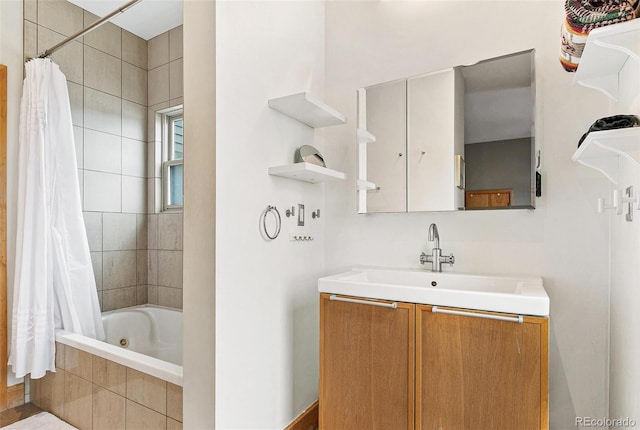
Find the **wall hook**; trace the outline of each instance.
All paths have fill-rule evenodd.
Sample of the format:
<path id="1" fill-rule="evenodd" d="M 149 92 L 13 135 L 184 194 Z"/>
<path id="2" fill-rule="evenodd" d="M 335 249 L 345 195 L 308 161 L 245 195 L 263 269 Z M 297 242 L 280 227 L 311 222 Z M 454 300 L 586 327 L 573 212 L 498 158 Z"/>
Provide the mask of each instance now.
<path id="1" fill-rule="evenodd" d="M 295 215 L 295 208 L 296 207 L 292 206 L 291 209 L 287 209 L 285 212 L 286 217 L 296 216 Z"/>
<path id="2" fill-rule="evenodd" d="M 597 212 L 600 213 L 604 212 L 604 210 L 608 210 L 615 209 L 617 214 L 621 214 L 620 195 L 620 190 L 614 188 L 612 199 L 612 204 L 608 205 L 605 203 L 603 198 L 597 198 Z"/>
<path id="3" fill-rule="evenodd" d="M 316 209 L 318 210 L 312 212 L 312 217 L 313 219 L 318 218 L 320 218 L 320 209 Z"/>

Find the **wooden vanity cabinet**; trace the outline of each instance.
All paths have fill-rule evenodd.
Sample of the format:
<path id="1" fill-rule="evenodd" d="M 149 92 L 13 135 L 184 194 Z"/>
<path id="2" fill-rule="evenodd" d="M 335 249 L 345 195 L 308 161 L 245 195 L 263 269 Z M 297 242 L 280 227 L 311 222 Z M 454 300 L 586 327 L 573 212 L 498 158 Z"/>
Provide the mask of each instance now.
<path id="1" fill-rule="evenodd" d="M 346 298 L 361 300 L 366 304 L 330 300 L 330 294 L 320 294 L 320 369 L 319 428 L 326 430 L 414 430 L 414 376 L 415 304 L 398 303 L 397 308 L 376 306 L 381 303 L 388 304 L 392 302 L 355 298 Z"/>
<path id="2" fill-rule="evenodd" d="M 548 429 L 548 318 L 523 317 L 523 322 L 504 321 L 473 316 L 450 315 L 432 312 L 432 306 L 417 305 L 416 328 L 416 429 L 454 429 L 459 430 L 498 429 Z M 505 316 L 512 318 L 518 316 L 475 311 L 468 311 L 478 315 Z"/>
<path id="3" fill-rule="evenodd" d="M 397 308 L 380 307 L 370 304 L 391 302 L 349 297 L 348 300 L 363 300 L 366 304 L 330 300 L 330 294 L 321 294 L 320 315 L 320 369 L 319 430 L 364 429 L 476 430 L 481 429 L 512 430 L 548 430 L 548 318 L 524 316 L 521 323 L 478 317 L 477 314 L 518 319 L 513 315 L 439 307 L 439 310 L 461 312 L 465 315 L 434 313 L 432 306 L 397 302 Z"/>

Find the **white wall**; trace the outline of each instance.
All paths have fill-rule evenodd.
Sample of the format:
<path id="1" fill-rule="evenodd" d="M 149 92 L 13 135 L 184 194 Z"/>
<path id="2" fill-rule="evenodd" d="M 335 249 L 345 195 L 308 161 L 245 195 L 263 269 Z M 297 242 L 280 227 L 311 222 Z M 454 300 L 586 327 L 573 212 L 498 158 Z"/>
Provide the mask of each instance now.
<path id="1" fill-rule="evenodd" d="M 634 210 L 634 222 L 627 222 L 624 215 L 627 211 L 627 205 L 624 205 L 623 215 L 618 216 L 611 214 L 611 258 L 610 325 L 610 371 L 609 375 L 610 409 L 610 416 L 614 418 L 623 418 L 627 417 L 636 421 L 637 426 L 640 422 L 640 363 L 637 358 L 640 351 L 640 318 L 637 310 L 640 305 L 640 294 L 638 287 L 640 280 L 640 268 L 637 263 L 640 256 L 640 212 Z M 635 62 L 627 62 L 622 71 L 620 79 L 621 93 L 620 102 L 614 105 L 613 113 L 629 113 L 640 114 L 640 88 L 637 77 L 640 72 L 640 66 Z M 621 158 L 619 165 L 619 178 L 617 185 L 610 184 L 611 190 L 617 188 L 623 193 L 628 186 L 634 186 L 634 195 L 640 195 L 640 174 L 636 164 Z M 632 155 L 636 160 L 640 159 L 640 151 L 635 151 Z M 625 428 L 615 425 L 610 428 Z M 607 201 L 612 200 L 609 193 Z M 603 183 L 608 181 L 602 177 Z"/>
<path id="2" fill-rule="evenodd" d="M 23 34 L 22 29 L 23 5 L 21 0 L 0 1 L 0 64 L 6 65 L 8 69 L 7 132 L 7 279 L 8 329 L 9 337 L 6 341 L 10 344 L 12 306 L 15 245 L 16 213 L 15 206 L 17 187 L 17 163 L 19 112 L 20 100 L 22 92 L 23 66 Z M 8 386 L 18 383 L 9 368 Z"/>
<path id="3" fill-rule="evenodd" d="M 573 75 L 564 72 L 559 63 L 559 27 L 564 17 L 562 0 L 546 1 L 463 2 L 457 1 L 401 2 L 328 2 L 326 6 L 326 98 L 328 103 L 344 113 L 351 119 L 346 127 L 327 130 L 325 151 L 328 159 L 339 161 L 333 168 L 345 171 L 350 179 L 343 183 L 332 185 L 326 189 L 326 273 L 334 273 L 356 264 L 419 267 L 418 255 L 431 247 L 426 241 L 429 222 L 438 223 L 443 251 L 455 253 L 456 263 L 453 270 L 459 272 L 518 273 L 542 275 L 551 302 L 550 377 L 550 423 L 552 429 L 574 428 L 576 416 L 607 416 L 608 334 L 608 218 L 595 213 L 595 198 L 607 194 L 607 184 L 594 172 L 570 161 L 581 134 L 594 120 L 607 114 L 609 105 L 605 97 L 592 90 L 572 86 Z M 537 210 L 357 215 L 355 186 L 356 170 L 356 88 L 523 50 L 536 48 L 536 72 L 539 88 L 538 113 L 538 139 L 543 149 L 543 197 L 537 200 Z"/>
<path id="4" fill-rule="evenodd" d="M 216 429 L 282 429 L 317 398 L 318 360 L 318 309 L 317 278 L 323 274 L 323 225 L 325 221 L 323 202 L 323 185 L 310 184 L 267 175 L 267 167 L 292 163 L 295 149 L 303 144 L 315 145 L 322 151 L 322 130 L 314 130 L 268 107 L 268 99 L 305 91 L 323 99 L 324 69 L 324 6 L 322 2 L 225 1 L 216 3 L 216 84 L 217 88 L 216 137 L 217 144 L 216 259 Z M 260 217 L 267 205 L 276 205 L 282 215 L 282 232 L 273 242 L 262 238 L 259 227 Z M 306 226 L 302 229 L 297 227 L 294 219 L 285 217 L 284 210 L 299 203 L 306 205 Z M 303 231 L 316 237 L 313 242 L 297 243 L 288 241 L 289 232 Z M 319 207 L 322 218 L 313 220 L 310 214 Z M 335 164 L 331 157 L 325 157 L 329 167 Z"/>
<path id="5" fill-rule="evenodd" d="M 184 1 L 184 54 L 185 142 L 190 142 L 189 150 L 185 152 L 184 199 L 184 266 L 183 311 L 184 317 L 183 368 L 184 374 L 183 385 L 184 429 L 215 429 L 215 330 L 216 256 L 215 252 L 216 232 L 216 172 L 214 168 L 216 159 L 216 30 L 214 25 L 216 18 L 216 1 Z"/>
<path id="6" fill-rule="evenodd" d="M 637 309 L 640 304 L 640 294 L 638 290 L 640 279 L 640 268 L 637 263 L 640 253 L 640 211 L 634 210 L 634 222 L 625 222 L 625 215 L 627 211 L 627 205 L 623 205 L 623 215 L 617 216 L 612 215 L 611 246 L 611 304 L 610 373 L 610 417 L 623 418 L 628 417 L 640 424 L 640 365 L 637 358 L 640 353 L 640 316 Z M 640 190 L 640 173 L 635 166 L 623 159 L 620 164 L 620 179 L 617 187 L 624 194 L 624 188 L 633 185 L 635 196 Z M 636 152 L 635 157 L 640 156 L 640 152 Z M 608 195 L 606 201 L 611 201 Z M 624 428 L 616 426 L 611 428 Z"/>
<path id="7" fill-rule="evenodd" d="M 611 282 L 610 303 L 611 307 L 610 318 L 610 416 L 614 418 L 628 418 L 636 420 L 636 425 L 640 424 L 640 364 L 637 359 L 640 352 L 640 318 L 638 312 L 640 301 L 640 294 L 638 287 L 640 280 L 640 268 L 637 263 L 640 256 L 640 211 L 633 210 L 634 222 L 627 222 L 624 215 L 628 212 L 626 203 L 623 207 L 623 215 L 618 216 L 611 214 Z M 614 105 L 615 113 L 629 113 L 640 114 L 640 87 L 637 81 L 640 66 L 634 62 L 628 62 L 622 70 L 620 81 L 622 95 L 620 103 Z M 628 186 L 634 186 L 634 195 L 640 195 L 640 173 L 636 164 L 621 158 L 619 164 L 618 185 L 610 185 L 611 190 L 618 188 L 623 195 Z M 636 160 L 640 159 L 640 150 L 630 153 Z M 625 428 L 615 425 L 611 428 Z M 612 200 L 609 193 L 607 201 Z M 602 181 L 607 182 L 603 176 Z"/>

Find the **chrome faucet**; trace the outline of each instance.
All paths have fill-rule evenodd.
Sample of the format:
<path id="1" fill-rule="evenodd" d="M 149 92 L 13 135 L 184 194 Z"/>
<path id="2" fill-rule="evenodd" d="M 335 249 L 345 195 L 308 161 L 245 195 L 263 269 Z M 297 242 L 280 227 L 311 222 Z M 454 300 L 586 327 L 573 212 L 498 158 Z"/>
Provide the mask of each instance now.
<path id="1" fill-rule="evenodd" d="M 455 261 L 453 254 L 449 256 L 442 256 L 439 241 L 439 235 L 436 223 L 432 223 L 429 227 L 428 234 L 428 242 L 434 242 L 434 246 L 432 249 L 431 255 L 427 255 L 423 251 L 420 256 L 420 264 L 432 263 L 432 271 L 441 272 L 443 263 L 453 265 Z"/>
<path id="2" fill-rule="evenodd" d="M 437 226 L 434 222 L 429 226 L 428 235 L 428 241 L 433 242 L 435 242 L 434 247 L 435 249 L 439 249 L 439 234 Z"/>

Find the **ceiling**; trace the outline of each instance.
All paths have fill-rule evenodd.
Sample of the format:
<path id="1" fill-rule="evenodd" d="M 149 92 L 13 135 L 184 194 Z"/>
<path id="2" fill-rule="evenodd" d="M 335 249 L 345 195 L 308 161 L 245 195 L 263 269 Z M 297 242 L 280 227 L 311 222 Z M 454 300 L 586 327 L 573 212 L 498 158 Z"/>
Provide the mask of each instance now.
<path id="1" fill-rule="evenodd" d="M 183 9 L 182 11 L 183 0 L 142 0 L 142 1 L 109 21 L 128 31 L 146 40 L 150 39 L 173 28 L 182 24 L 183 16 Z M 102 17 L 117 9 L 130 1 L 128 0 L 68 0 L 72 3 L 98 16 Z"/>

